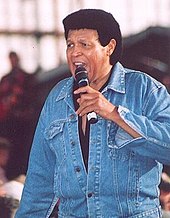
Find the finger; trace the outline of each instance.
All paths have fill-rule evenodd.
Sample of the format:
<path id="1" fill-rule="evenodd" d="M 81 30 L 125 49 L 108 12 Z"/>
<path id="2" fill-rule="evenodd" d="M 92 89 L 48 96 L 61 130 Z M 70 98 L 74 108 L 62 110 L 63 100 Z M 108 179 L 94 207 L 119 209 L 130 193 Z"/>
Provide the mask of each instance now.
<path id="1" fill-rule="evenodd" d="M 81 93 L 79 100 L 77 101 L 80 105 L 83 104 L 86 106 L 87 105 L 89 105 L 98 99 L 99 99 L 99 94 L 97 93 L 83 93 L 82 95 Z"/>
<path id="2" fill-rule="evenodd" d="M 79 103 L 79 107 L 77 111 L 75 112 L 81 116 L 83 116 L 83 115 L 93 111 L 96 109 L 97 109 L 97 100 L 93 98 L 87 99 L 89 100 L 85 100 L 83 99 L 82 101 L 82 98 L 80 98 L 76 101 Z"/>
<path id="3" fill-rule="evenodd" d="M 77 115 L 82 116 L 96 110 L 92 109 L 94 108 L 94 105 L 90 105 L 90 106 L 82 108 L 80 107 L 76 112 Z"/>
<path id="4" fill-rule="evenodd" d="M 86 87 L 81 87 L 74 91 L 74 94 L 89 93 L 91 93 L 95 91 L 91 88 L 89 87 L 91 86 L 84 86 Z"/>

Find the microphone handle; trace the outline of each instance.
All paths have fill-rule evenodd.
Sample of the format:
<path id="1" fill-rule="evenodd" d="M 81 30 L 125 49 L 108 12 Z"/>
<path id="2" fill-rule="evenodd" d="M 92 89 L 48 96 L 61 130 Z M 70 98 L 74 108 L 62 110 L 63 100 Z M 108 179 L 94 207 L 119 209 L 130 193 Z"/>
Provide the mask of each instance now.
<path id="1" fill-rule="evenodd" d="M 90 111 L 87 115 L 87 119 L 90 124 L 94 124 L 97 123 L 98 119 L 97 115 L 93 110 L 91 113 Z M 83 87 L 89 85 L 88 79 L 87 78 L 83 78 L 83 79 L 79 81 L 78 85 L 79 87 Z"/>

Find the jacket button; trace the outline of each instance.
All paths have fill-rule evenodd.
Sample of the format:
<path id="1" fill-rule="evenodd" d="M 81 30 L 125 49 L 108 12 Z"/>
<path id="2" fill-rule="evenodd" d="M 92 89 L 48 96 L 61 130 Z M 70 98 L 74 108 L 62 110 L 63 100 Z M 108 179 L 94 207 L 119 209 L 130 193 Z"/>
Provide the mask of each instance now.
<path id="1" fill-rule="evenodd" d="M 88 198 L 91 198 L 93 195 L 93 193 L 88 193 Z"/>
<path id="2" fill-rule="evenodd" d="M 74 119 L 75 115 L 73 114 L 71 114 L 70 117 L 71 120 Z"/>
<path id="3" fill-rule="evenodd" d="M 80 172 L 81 171 L 80 167 L 76 167 L 75 170 L 76 172 Z"/>
<path id="4" fill-rule="evenodd" d="M 71 143 L 72 146 L 75 146 L 75 142 L 73 140 Z"/>

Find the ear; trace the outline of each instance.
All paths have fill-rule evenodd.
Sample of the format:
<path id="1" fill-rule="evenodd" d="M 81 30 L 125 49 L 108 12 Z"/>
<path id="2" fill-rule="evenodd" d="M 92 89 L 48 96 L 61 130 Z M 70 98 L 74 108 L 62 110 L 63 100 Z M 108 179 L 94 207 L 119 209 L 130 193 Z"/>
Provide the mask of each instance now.
<path id="1" fill-rule="evenodd" d="M 107 46 L 108 50 L 107 48 L 107 53 L 110 57 L 111 55 L 114 51 L 116 46 L 116 40 L 115 39 L 111 39 Z"/>

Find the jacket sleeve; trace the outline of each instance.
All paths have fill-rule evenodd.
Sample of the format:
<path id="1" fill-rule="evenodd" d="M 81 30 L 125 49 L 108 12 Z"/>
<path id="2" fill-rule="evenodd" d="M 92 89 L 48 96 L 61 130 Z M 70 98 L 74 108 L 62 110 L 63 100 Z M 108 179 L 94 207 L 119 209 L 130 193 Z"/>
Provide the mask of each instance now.
<path id="1" fill-rule="evenodd" d="M 141 135 L 141 137 L 137 139 L 134 139 L 126 133 L 121 129 L 119 129 L 116 138 L 116 143 L 117 149 L 128 144 L 129 148 L 141 155 L 154 159 L 164 164 L 170 164 L 170 96 L 164 86 L 160 85 L 162 86 L 157 87 L 151 91 L 149 96 L 146 101 L 144 106 L 142 115 L 136 114 L 128 109 L 121 106 L 119 106 L 118 110 L 120 115 L 124 121 Z M 124 138 L 124 140 L 121 139 Z"/>
<path id="2" fill-rule="evenodd" d="M 54 196 L 54 190 L 53 192 L 54 182 L 54 175 L 55 159 L 54 154 L 50 148 L 48 143 L 44 137 L 44 126 L 43 117 L 46 116 L 44 107 L 40 116 L 40 118 L 36 130 L 31 150 L 28 169 L 26 180 L 19 208 L 16 214 L 15 218 L 32 218 L 49 217 L 51 211 L 54 206 L 52 202 L 57 200 Z"/>

